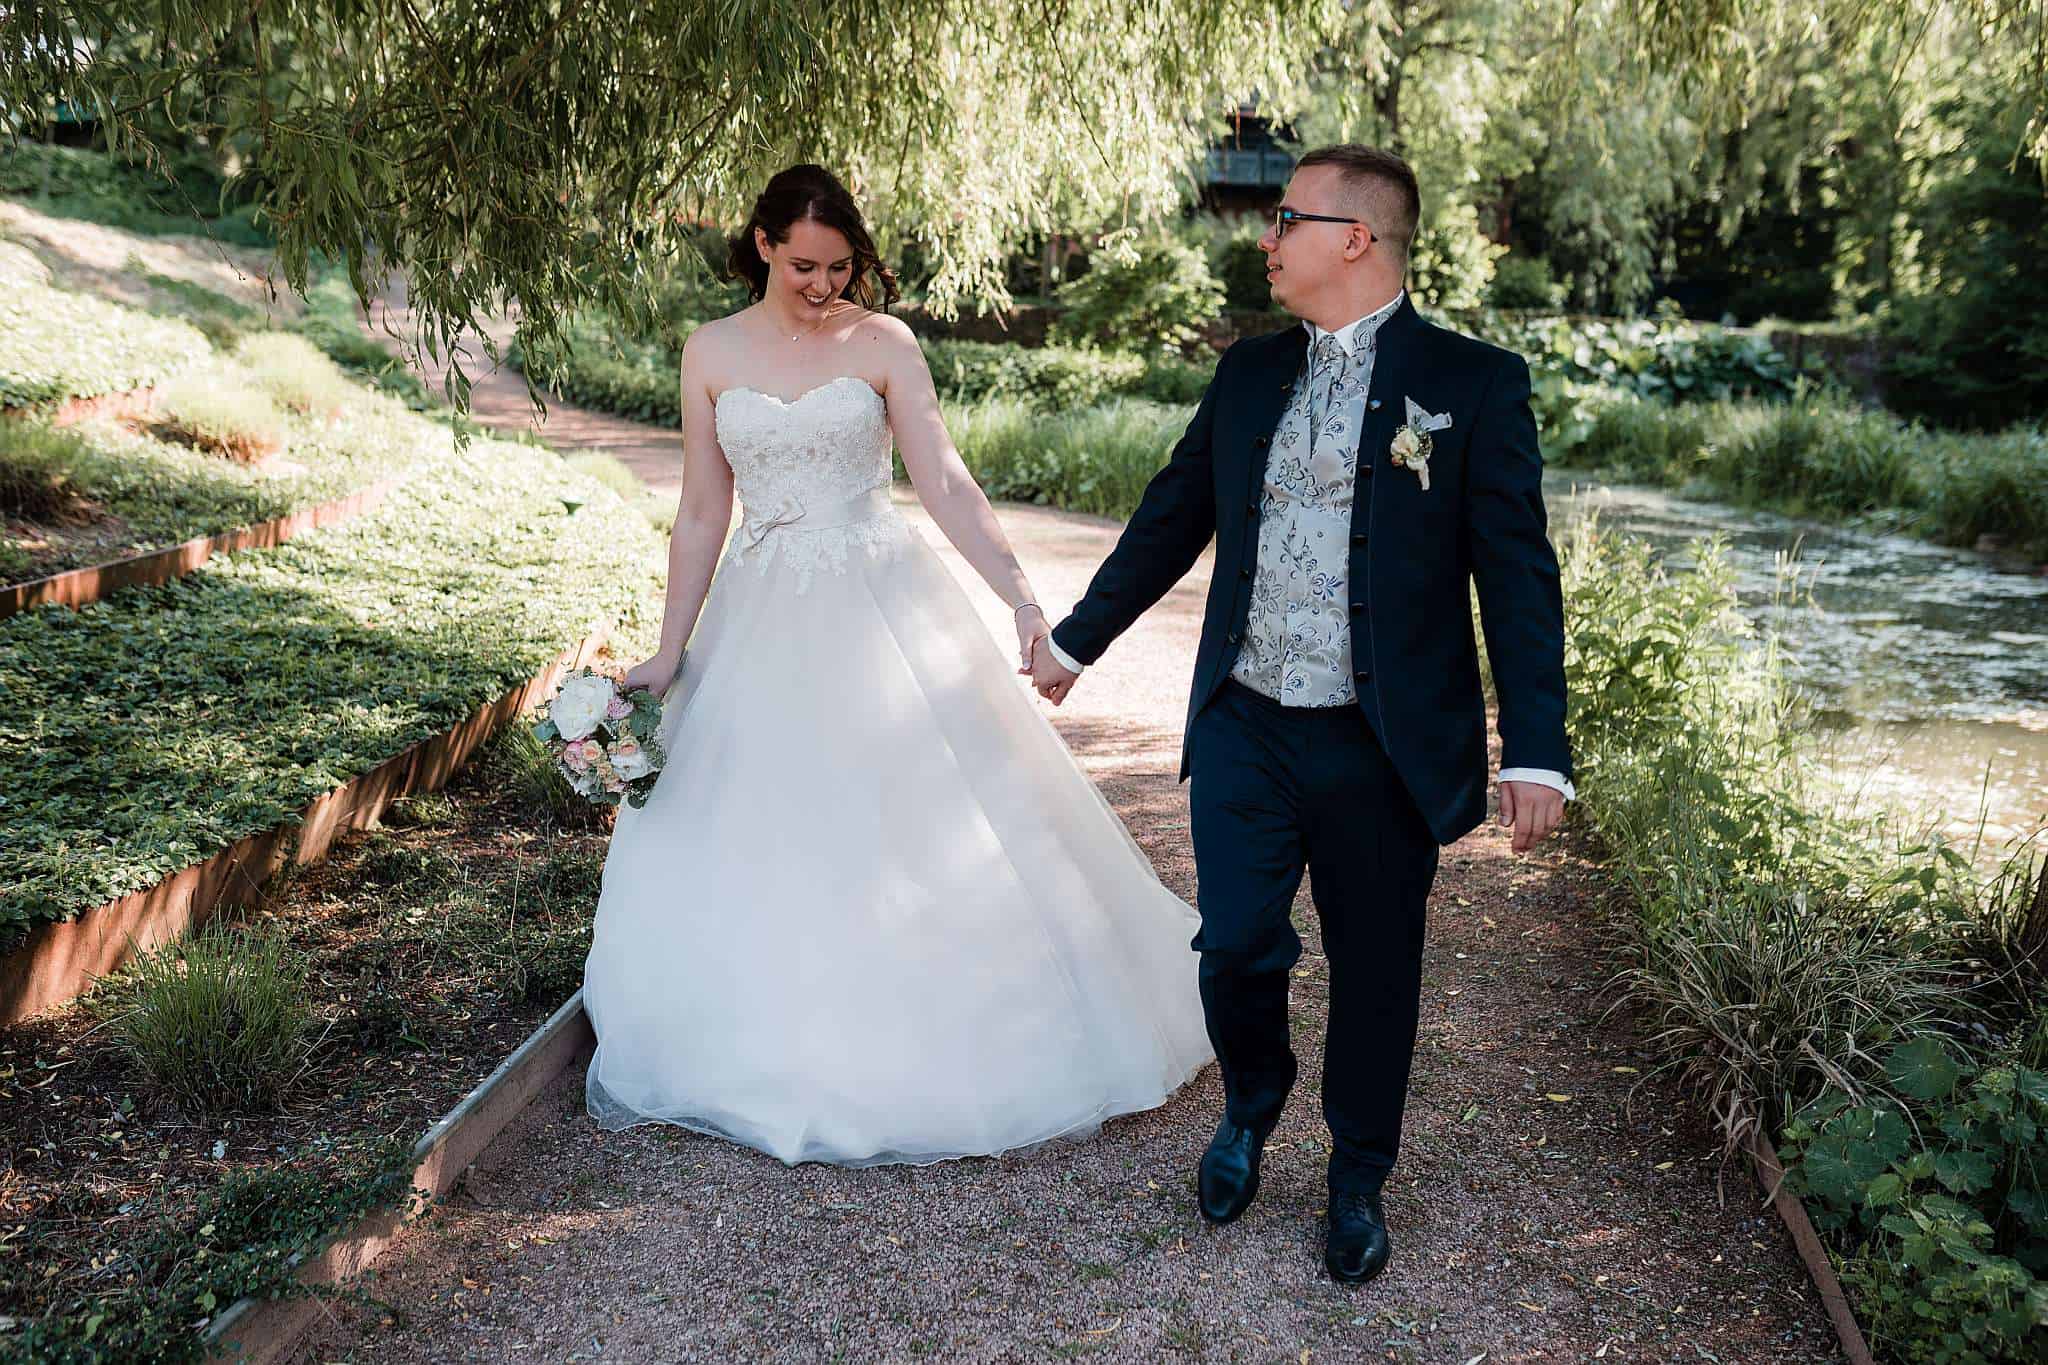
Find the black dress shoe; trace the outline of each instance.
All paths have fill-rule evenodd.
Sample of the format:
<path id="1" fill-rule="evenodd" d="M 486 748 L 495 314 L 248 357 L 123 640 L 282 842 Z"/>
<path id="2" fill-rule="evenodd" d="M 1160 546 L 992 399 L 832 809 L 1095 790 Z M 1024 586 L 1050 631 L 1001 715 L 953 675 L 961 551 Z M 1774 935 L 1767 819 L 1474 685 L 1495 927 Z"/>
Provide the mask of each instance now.
<path id="1" fill-rule="evenodd" d="M 1390 1246 L 1378 1192 L 1333 1192 L 1329 1197 L 1328 1215 L 1329 1227 L 1325 1257 L 1326 1267 L 1334 1280 L 1344 1283 L 1364 1283 L 1378 1274 L 1388 1262 Z"/>
<path id="2" fill-rule="evenodd" d="M 1213 1223 L 1229 1223 L 1242 1214 L 1256 1195 L 1259 1182 L 1259 1167 L 1264 1147 L 1274 1125 L 1255 1128 L 1236 1124 L 1225 1116 L 1200 1161 L 1198 1172 L 1199 1200 L 1202 1214 Z"/>

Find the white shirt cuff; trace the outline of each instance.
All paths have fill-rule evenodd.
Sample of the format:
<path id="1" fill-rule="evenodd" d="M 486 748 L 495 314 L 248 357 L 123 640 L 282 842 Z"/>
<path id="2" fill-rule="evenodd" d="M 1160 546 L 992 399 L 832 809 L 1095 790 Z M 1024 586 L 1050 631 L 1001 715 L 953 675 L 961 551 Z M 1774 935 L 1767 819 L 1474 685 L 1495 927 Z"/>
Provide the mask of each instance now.
<path id="1" fill-rule="evenodd" d="M 1084 671 L 1084 666 L 1072 658 L 1056 644 L 1049 634 L 1045 639 L 1046 646 L 1053 657 L 1062 667 L 1077 675 Z"/>
<path id="2" fill-rule="evenodd" d="M 1505 768 L 1500 771 L 1498 780 L 1502 782 L 1512 781 L 1532 783 L 1549 787 L 1562 793 L 1568 800 L 1575 799 L 1576 795 L 1573 785 L 1560 771 L 1520 767 L 1514 768 Z"/>

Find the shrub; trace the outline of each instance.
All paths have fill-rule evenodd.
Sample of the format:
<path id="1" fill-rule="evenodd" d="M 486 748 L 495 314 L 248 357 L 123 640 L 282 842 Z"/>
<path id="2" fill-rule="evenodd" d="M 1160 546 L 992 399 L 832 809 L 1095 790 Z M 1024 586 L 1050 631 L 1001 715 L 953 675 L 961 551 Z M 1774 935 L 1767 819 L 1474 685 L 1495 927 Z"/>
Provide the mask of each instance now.
<path id="1" fill-rule="evenodd" d="M 236 929 L 216 922 L 170 945 L 139 954 L 120 978 L 115 991 L 123 1010 L 115 1024 L 125 1049 L 151 1080 L 190 1114 L 246 1112 L 274 1108 L 309 1056 L 309 1010 L 303 998 L 302 965 L 280 934 L 256 928 Z"/>
<path id="2" fill-rule="evenodd" d="M 158 394 L 159 417 L 154 426 L 159 433 L 203 451 L 252 464 L 280 453 L 286 445 L 285 422 L 267 393 L 236 376 L 211 372 L 185 376 L 165 386 Z"/>
<path id="3" fill-rule="evenodd" d="M 1548 260 L 1539 255 L 1510 252 L 1496 261 L 1493 277 L 1488 287 L 1485 302 L 1492 308 L 1511 310 L 1554 311 L 1563 305 L 1565 287 L 1554 280 Z"/>
<path id="4" fill-rule="evenodd" d="M 166 173 L 98 151 L 17 140 L 0 145 L 0 194 L 35 199 L 39 208 L 65 216 L 148 234 L 198 233 L 232 244 L 261 247 L 273 244 L 267 223 L 252 203 L 223 203 L 224 177 L 215 161 L 203 151 L 174 158 Z"/>
<path id="5" fill-rule="evenodd" d="M 577 794 L 544 744 L 534 736 L 530 722 L 523 718 L 496 734 L 485 753 L 484 770 L 493 787 L 508 793 L 534 827 L 542 829 L 599 829 L 607 822 L 604 809 Z"/>
<path id="6" fill-rule="evenodd" d="M 1223 309 L 1224 291 L 1211 272 L 1206 256 L 1198 249 L 1168 237 L 1155 237 L 1131 245 L 1127 254 L 1110 248 L 1096 253 L 1086 274 L 1061 286 L 1055 295 L 1065 308 L 1053 325 L 1057 340 L 1122 349 L 1181 348 L 1192 344 Z"/>
<path id="7" fill-rule="evenodd" d="M 375 338 L 365 335 L 358 321 L 358 302 L 345 272 L 331 267 L 321 272 L 306 292 L 306 310 L 298 324 L 298 331 L 340 366 L 417 410 L 430 410 L 438 405 L 423 380 Z"/>
<path id="8" fill-rule="evenodd" d="M 355 399 L 360 391 L 341 372 L 327 354 L 303 336 L 275 331 L 248 335 L 236 346 L 234 357 L 270 397 L 293 412 L 328 418 L 338 413 Z"/>
<path id="9" fill-rule="evenodd" d="M 186 321 L 202 332 L 216 349 L 232 350 L 248 332 L 266 326 L 263 312 L 223 293 L 185 279 L 150 271 L 137 258 L 131 257 L 128 269 L 139 272 L 155 294 L 173 303 Z"/>
<path id="10" fill-rule="evenodd" d="M 676 496 L 650 489 L 617 457 L 602 451 L 583 451 L 563 455 L 570 468 L 612 489 L 625 505 L 641 514 L 654 529 L 665 535 L 671 530 L 676 512 Z"/>
<path id="11" fill-rule="evenodd" d="M 1479 229 L 1476 208 L 1470 204 L 1451 202 L 1421 223 L 1409 256 L 1407 285 L 1418 304 L 1446 310 L 1473 309 L 1483 304 L 1497 257 L 1507 249 L 1488 241 Z"/>
<path id="12" fill-rule="evenodd" d="M 1806 1199 L 1816 1224 L 1841 1255 L 1842 1277 L 1875 1344 L 1888 1355 L 1942 1365 L 2019 1365 L 2048 1355 L 2048 1147 L 2048 1075 L 2004 1057 L 1982 1065 L 1932 1038 L 1890 1049 L 1883 1062 L 1890 1096 L 1834 1090 L 1801 1112 L 1785 1133 L 1788 1187 Z"/>

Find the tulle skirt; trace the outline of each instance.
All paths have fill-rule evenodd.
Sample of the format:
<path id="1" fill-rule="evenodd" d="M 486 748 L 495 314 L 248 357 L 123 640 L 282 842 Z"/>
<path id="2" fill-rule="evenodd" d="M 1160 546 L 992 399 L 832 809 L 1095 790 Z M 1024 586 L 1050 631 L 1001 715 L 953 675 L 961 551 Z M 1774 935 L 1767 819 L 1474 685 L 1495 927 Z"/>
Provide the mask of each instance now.
<path id="1" fill-rule="evenodd" d="M 1087 1135 L 1109 1117 L 1157 1106 L 1211 1058 L 1197 991 L 1194 911 L 1160 883 L 1137 845 L 1064 746 L 944 565 L 893 508 L 857 526 L 777 529 L 729 554 L 714 582 L 682 673 L 664 701 L 668 764 L 644 808 L 622 808 L 607 857 L 584 995 L 600 1043 L 586 1078 L 589 1111 L 606 1129 L 659 1121 L 727 1137 L 789 1162 L 926 1162 Z"/>

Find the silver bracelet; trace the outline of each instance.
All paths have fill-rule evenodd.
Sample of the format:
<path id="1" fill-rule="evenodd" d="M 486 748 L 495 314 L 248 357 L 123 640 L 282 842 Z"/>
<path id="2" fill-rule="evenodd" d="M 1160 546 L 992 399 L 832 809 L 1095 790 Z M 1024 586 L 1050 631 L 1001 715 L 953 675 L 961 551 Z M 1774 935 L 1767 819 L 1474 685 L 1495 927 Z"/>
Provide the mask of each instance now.
<path id="1" fill-rule="evenodd" d="M 1018 605 L 1013 610 L 1013 618 L 1027 607 L 1038 607 L 1042 611 L 1042 607 L 1034 601 L 1028 601 Z"/>

